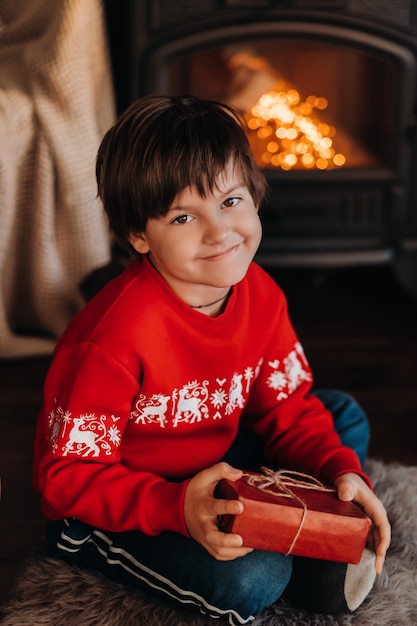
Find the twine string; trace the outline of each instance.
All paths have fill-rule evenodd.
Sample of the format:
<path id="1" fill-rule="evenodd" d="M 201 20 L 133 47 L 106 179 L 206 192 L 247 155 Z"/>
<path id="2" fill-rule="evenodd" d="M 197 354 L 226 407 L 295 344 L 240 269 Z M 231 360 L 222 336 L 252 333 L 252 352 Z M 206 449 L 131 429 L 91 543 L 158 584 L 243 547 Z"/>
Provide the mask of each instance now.
<path id="1" fill-rule="evenodd" d="M 305 522 L 307 515 L 308 509 L 307 505 L 302 498 L 293 491 L 293 487 L 300 487 L 308 490 L 312 490 L 324 492 L 335 492 L 335 489 L 326 486 L 318 480 L 310 475 L 295 471 L 287 470 L 281 470 L 275 471 L 266 467 L 261 467 L 262 474 L 253 474 L 243 473 L 248 484 L 262 491 L 275 496 L 283 497 L 288 497 L 297 501 L 302 506 L 302 513 L 299 525 L 297 530 L 286 554 L 286 556 L 291 554 L 297 542 Z"/>

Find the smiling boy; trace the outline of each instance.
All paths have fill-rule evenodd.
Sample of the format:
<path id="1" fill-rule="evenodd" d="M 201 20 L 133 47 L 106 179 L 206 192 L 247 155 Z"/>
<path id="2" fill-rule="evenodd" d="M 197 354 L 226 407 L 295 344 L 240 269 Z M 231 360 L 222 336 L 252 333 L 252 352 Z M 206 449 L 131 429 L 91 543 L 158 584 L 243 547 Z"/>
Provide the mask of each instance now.
<path id="1" fill-rule="evenodd" d="M 259 210 L 267 183 L 254 163 L 239 116 L 227 106 L 190 97 L 148 96 L 131 105 L 104 137 L 97 158 L 98 189 L 112 230 L 119 243 L 133 248 L 138 257 L 76 316 L 59 342 L 45 385 L 44 404 L 39 417 L 35 447 L 34 479 L 48 523 L 50 553 L 71 563 L 98 570 L 117 581 L 140 586 L 169 599 L 238 625 L 249 621 L 288 591 L 298 605 L 325 612 L 355 609 L 371 588 L 375 571 L 381 571 L 391 532 L 383 505 L 374 494 L 362 468 L 368 437 L 367 420 L 351 396 L 337 392 L 311 392 L 313 377 L 301 345 L 289 319 L 284 294 L 268 274 L 252 261 L 262 237 Z M 373 532 L 366 558 L 360 566 L 311 561 L 322 574 L 318 576 L 298 558 L 248 548 L 238 534 L 225 534 L 219 530 L 219 515 L 242 513 L 242 502 L 216 499 L 213 494 L 219 479 L 240 479 L 243 469 L 258 469 L 258 462 L 307 472 L 336 487 L 340 498 L 360 503 L 373 522 Z M 354 597 L 346 597 L 345 579 L 365 582 Z M 306 584 L 315 601 L 305 596 Z M 329 591 L 329 579 L 338 584 Z"/>
<path id="2" fill-rule="evenodd" d="M 215 316 L 222 310 L 232 287 L 243 279 L 260 243 L 261 237 L 261 228 L 258 212 L 251 195 L 243 182 L 241 174 L 230 164 L 224 172 L 220 174 L 211 193 L 203 197 L 194 189 L 189 187 L 179 192 L 168 213 L 160 218 L 149 220 L 144 232 L 130 236 L 130 241 L 135 250 L 141 254 L 149 253 L 152 264 L 176 294 L 192 308 L 198 308 L 207 315 Z"/>

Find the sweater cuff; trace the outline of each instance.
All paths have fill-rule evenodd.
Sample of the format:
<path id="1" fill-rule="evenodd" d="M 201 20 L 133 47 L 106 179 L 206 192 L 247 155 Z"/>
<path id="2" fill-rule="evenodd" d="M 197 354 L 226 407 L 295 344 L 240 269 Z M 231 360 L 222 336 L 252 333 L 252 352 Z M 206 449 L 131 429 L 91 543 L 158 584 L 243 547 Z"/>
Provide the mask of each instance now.
<path id="1" fill-rule="evenodd" d="M 350 472 L 358 474 L 371 489 L 373 489 L 372 482 L 365 472 L 363 472 L 359 459 L 355 452 L 349 448 L 343 448 L 332 455 L 323 465 L 320 472 L 320 478 L 322 482 L 331 486 L 334 486 L 334 482 L 337 477 L 343 474 Z"/>
<path id="2" fill-rule="evenodd" d="M 173 531 L 184 535 L 189 536 L 184 517 L 184 503 L 185 493 L 189 480 L 182 482 L 174 482 L 162 481 L 154 484 L 147 494 L 147 508 L 146 512 L 150 533 L 155 535 L 165 531 Z"/>

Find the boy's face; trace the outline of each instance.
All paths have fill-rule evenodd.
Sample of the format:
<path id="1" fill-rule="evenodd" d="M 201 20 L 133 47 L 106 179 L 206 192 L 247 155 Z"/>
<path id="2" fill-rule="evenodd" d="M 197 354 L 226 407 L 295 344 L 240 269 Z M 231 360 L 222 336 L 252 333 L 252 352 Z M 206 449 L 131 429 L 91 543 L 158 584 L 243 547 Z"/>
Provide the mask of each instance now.
<path id="1" fill-rule="evenodd" d="M 148 253 L 153 264 L 178 296 L 190 305 L 203 304 L 218 297 L 244 277 L 260 243 L 261 237 L 261 226 L 258 213 L 248 189 L 244 185 L 237 170 L 229 166 L 217 181 L 217 187 L 204 198 L 200 196 L 195 187 L 185 189 L 177 195 L 167 215 L 154 219 L 148 220 L 145 232 L 130 237 L 131 244 L 141 254 Z"/>

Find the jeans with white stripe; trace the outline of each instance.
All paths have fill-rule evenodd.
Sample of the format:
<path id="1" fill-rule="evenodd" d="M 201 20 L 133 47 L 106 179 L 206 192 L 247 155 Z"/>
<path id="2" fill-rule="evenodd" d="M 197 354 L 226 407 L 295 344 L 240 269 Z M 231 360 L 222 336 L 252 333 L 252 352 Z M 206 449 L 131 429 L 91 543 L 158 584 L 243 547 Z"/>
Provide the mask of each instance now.
<path id="1" fill-rule="evenodd" d="M 152 593 L 194 609 L 215 618 L 224 617 L 229 624 L 236 626 L 249 622 L 265 608 L 281 597 L 291 577 L 293 557 L 277 553 L 255 550 L 244 557 L 229 561 L 217 561 L 199 544 L 192 539 L 173 532 L 165 532 L 157 536 L 148 536 L 138 531 L 111 533 L 93 528 L 74 518 L 48 523 L 48 542 L 50 554 L 75 565 L 99 571 L 117 582 L 146 589 Z M 368 422 L 361 408 L 350 395 L 334 391 L 318 391 L 317 394 L 333 415 L 336 428 L 344 444 L 354 449 L 363 463 L 366 453 L 369 437 Z M 264 462 L 252 440 L 242 431 L 238 436 L 225 460 L 242 469 L 255 470 Z"/>

